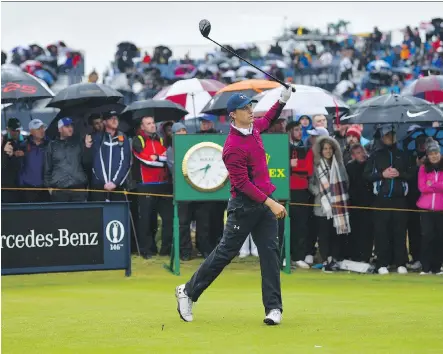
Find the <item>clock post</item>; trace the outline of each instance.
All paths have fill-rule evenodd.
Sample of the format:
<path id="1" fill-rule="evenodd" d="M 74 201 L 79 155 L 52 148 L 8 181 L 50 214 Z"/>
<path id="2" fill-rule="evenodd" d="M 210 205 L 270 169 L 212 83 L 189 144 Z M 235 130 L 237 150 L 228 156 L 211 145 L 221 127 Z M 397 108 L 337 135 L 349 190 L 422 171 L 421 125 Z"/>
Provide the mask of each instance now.
<path id="1" fill-rule="evenodd" d="M 227 201 L 230 197 L 230 187 L 228 173 L 222 159 L 222 151 L 227 135 L 213 134 L 186 134 L 186 135 L 173 135 L 174 157 L 173 185 L 174 193 L 174 215 L 173 248 L 170 264 L 166 266 L 174 275 L 180 275 L 180 243 L 178 209 L 178 203 L 182 202 L 205 201 Z M 290 170 L 289 163 L 289 157 L 288 138 L 286 134 L 262 134 L 263 141 L 267 155 L 267 160 L 271 181 L 277 188 L 273 196 L 280 201 L 284 201 L 289 215 L 289 202 L 290 198 L 289 183 Z M 285 223 L 284 247 L 286 259 L 290 259 L 290 226 L 289 219 L 287 216 Z M 290 262 L 286 262 L 285 273 L 291 273 Z"/>

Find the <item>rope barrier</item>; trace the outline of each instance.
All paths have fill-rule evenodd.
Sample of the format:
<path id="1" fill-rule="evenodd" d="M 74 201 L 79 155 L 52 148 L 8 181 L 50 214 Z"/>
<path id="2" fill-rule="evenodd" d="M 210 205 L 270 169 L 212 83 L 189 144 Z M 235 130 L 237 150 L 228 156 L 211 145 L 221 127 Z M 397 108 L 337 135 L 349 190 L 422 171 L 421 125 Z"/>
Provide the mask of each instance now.
<path id="1" fill-rule="evenodd" d="M 159 197 L 164 197 L 171 198 L 174 196 L 171 194 L 159 194 L 151 193 L 135 192 L 125 191 L 127 190 L 119 191 L 109 191 L 105 190 L 87 189 L 80 189 L 58 188 L 18 188 L 2 187 L 1 190 L 20 191 L 61 191 L 84 192 L 88 192 L 111 193 L 117 194 L 134 195 L 146 196 Z"/>
<path id="2" fill-rule="evenodd" d="M 159 194 L 153 193 L 135 192 L 125 191 L 127 190 L 119 191 L 113 191 L 90 189 L 48 188 L 22 188 L 2 187 L 1 190 L 18 191 L 61 191 L 84 192 L 114 193 L 117 194 L 132 195 L 145 196 L 158 197 L 173 198 L 173 194 Z M 432 212 L 436 212 L 431 210 L 417 209 L 388 208 L 381 208 L 366 206 L 349 206 L 345 207 L 337 204 L 336 208 L 343 208 L 361 210 L 384 211 L 409 212 L 423 213 Z M 289 202 L 289 206 L 294 206 L 318 207 L 322 205 L 318 204 Z M 284 205 L 284 202 L 279 202 Z"/>
<path id="3" fill-rule="evenodd" d="M 345 207 L 340 205 L 336 205 L 335 207 L 340 208 L 354 209 L 361 210 L 385 211 L 409 212 L 417 212 L 421 213 L 432 212 L 436 212 L 431 210 L 417 209 L 412 209 L 390 208 L 379 208 L 375 207 L 359 206 L 349 206 Z M 290 206 L 310 206 L 317 207 L 321 206 L 320 204 L 298 203 L 292 203 L 291 201 Z"/>

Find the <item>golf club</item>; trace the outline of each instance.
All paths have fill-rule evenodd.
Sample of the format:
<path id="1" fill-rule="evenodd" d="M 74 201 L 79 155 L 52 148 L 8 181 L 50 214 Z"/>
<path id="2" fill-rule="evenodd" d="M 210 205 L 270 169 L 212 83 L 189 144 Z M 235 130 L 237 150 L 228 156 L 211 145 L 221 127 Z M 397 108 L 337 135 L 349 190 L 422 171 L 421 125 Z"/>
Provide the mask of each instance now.
<path id="1" fill-rule="evenodd" d="M 205 19 L 204 19 L 199 22 L 199 27 L 201 35 L 211 41 L 217 45 L 230 53 L 251 66 L 255 68 L 264 74 L 268 76 L 285 87 L 290 89 L 290 86 L 272 75 L 268 73 L 251 63 L 247 60 L 243 58 L 235 52 L 227 48 L 210 38 L 209 36 L 211 29 L 211 25 L 209 21 Z M 296 92 L 296 88 L 292 87 L 292 92 Z"/>

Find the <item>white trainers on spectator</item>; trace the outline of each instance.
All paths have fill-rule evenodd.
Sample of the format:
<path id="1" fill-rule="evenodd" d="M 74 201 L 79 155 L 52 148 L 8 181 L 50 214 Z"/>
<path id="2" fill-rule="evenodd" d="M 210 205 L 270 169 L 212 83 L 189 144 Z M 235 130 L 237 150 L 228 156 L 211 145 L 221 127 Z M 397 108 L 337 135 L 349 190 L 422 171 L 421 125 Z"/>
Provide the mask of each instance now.
<path id="1" fill-rule="evenodd" d="M 430 272 L 422 272 L 424 271 L 420 272 L 420 275 L 431 275 L 434 273 Z"/>
<path id="2" fill-rule="evenodd" d="M 382 275 L 386 275 L 389 274 L 389 269 L 388 271 L 387 267 L 380 267 L 378 270 L 378 274 Z"/>
<path id="3" fill-rule="evenodd" d="M 187 322 L 191 322 L 193 319 L 192 309 L 193 303 L 191 299 L 186 295 L 185 290 L 185 284 L 180 285 L 176 287 L 176 289 L 177 309 L 182 320 L 186 321 Z"/>
<path id="4" fill-rule="evenodd" d="M 268 325 L 277 325 L 281 323 L 282 318 L 282 314 L 280 310 L 281 309 L 273 309 L 268 313 L 264 320 L 264 323 Z"/>
<path id="5" fill-rule="evenodd" d="M 442 272 L 436 273 L 436 275 L 441 275 L 439 276 L 443 275 L 443 270 Z"/>
<path id="6" fill-rule="evenodd" d="M 244 258 L 250 255 L 250 236 L 249 234 L 242 246 L 239 253 L 239 258 Z"/>
<path id="7" fill-rule="evenodd" d="M 308 265 L 312 265 L 314 262 L 314 256 L 311 255 L 307 255 L 305 258 L 304 262 L 308 264 Z"/>
<path id="8" fill-rule="evenodd" d="M 251 249 L 251 255 L 257 257 L 259 257 L 259 255 L 257 247 L 254 242 L 252 238 L 252 236 L 248 236 L 250 237 Z"/>
<path id="9" fill-rule="evenodd" d="M 302 260 L 300 260 L 295 262 L 296 267 L 298 267 L 304 269 L 308 269 L 310 268 L 309 264 L 308 264 L 304 261 Z"/>
<path id="10" fill-rule="evenodd" d="M 397 268 L 398 275 L 399 274 L 408 274 L 408 270 L 405 268 L 407 267 L 401 266 Z"/>

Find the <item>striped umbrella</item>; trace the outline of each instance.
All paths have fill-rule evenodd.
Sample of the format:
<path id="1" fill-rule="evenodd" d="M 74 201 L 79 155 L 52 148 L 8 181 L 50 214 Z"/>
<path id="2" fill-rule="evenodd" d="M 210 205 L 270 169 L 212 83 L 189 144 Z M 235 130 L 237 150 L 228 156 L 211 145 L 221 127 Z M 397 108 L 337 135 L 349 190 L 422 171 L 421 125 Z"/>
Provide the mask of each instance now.
<path id="1" fill-rule="evenodd" d="M 402 90 L 402 95 L 412 96 L 424 99 L 434 104 L 438 104 L 443 102 L 443 75 L 432 75 L 424 77 L 418 79 Z"/>
<path id="2" fill-rule="evenodd" d="M 207 79 L 198 79 L 195 78 L 191 79 L 178 81 L 160 91 L 154 98 L 154 100 L 166 100 L 166 99 L 179 104 L 185 108 L 190 113 L 185 116 L 186 120 L 197 116 L 203 108 L 219 90 L 223 88 L 225 85 L 219 81 Z"/>
<path id="3" fill-rule="evenodd" d="M 292 94 L 290 99 L 285 105 L 284 110 L 291 110 L 298 114 L 328 114 L 335 115 L 336 121 L 342 113 L 349 111 L 349 107 L 341 99 L 329 92 L 319 87 L 302 85 L 292 85 L 296 88 L 296 92 Z M 279 99 L 281 92 L 284 88 L 283 86 L 279 85 L 279 87 L 256 96 L 255 98 L 259 100 L 254 109 L 254 113 L 267 112 L 272 106 Z"/>

